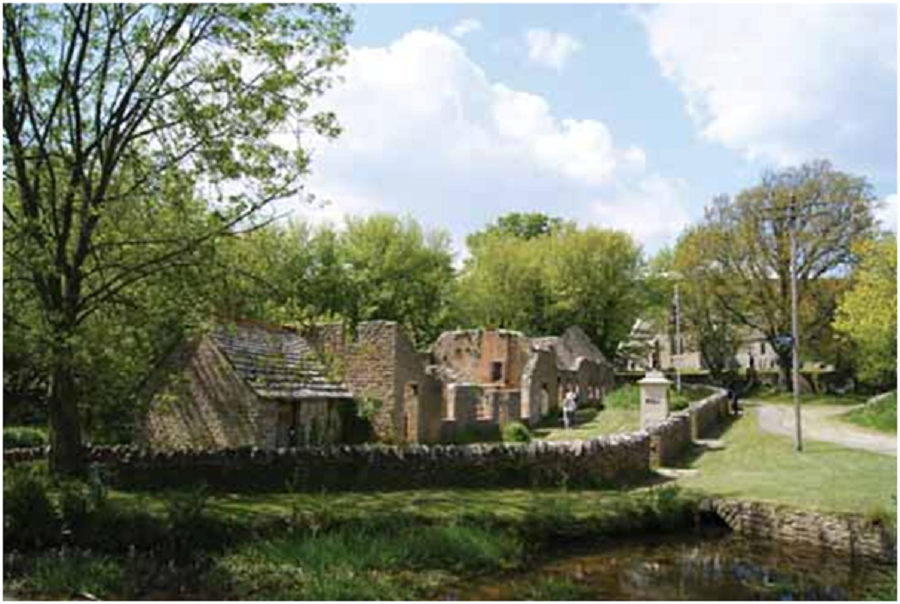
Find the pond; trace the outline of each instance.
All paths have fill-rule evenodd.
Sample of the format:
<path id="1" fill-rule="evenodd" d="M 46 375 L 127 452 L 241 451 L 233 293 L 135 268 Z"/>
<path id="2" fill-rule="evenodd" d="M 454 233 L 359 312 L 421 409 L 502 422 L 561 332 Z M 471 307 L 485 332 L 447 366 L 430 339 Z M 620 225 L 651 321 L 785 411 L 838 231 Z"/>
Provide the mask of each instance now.
<path id="1" fill-rule="evenodd" d="M 708 529 L 701 532 L 689 534 L 629 538 L 613 542 L 585 544 L 564 548 L 526 572 L 488 579 L 457 589 L 445 595 L 451 599 L 474 600 L 540 599 L 641 600 L 851 600 L 864 598 L 866 589 L 890 569 L 885 565 L 860 562 L 852 565 L 848 557 L 808 548 L 801 548 L 738 536 L 725 530 Z"/>

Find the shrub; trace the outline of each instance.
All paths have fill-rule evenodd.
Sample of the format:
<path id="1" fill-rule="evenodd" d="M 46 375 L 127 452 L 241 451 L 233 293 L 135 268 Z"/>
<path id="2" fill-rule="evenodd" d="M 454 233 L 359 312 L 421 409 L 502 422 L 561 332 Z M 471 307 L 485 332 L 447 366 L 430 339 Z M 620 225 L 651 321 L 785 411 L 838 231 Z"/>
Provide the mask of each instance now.
<path id="1" fill-rule="evenodd" d="M 91 495 L 91 491 L 87 484 L 76 480 L 60 482 L 58 499 L 60 516 L 63 528 L 71 534 L 77 542 L 89 532 L 93 515 L 96 511 Z"/>
<path id="2" fill-rule="evenodd" d="M 3 492 L 4 536 L 5 545 L 15 548 L 46 547 L 58 543 L 61 535 L 61 524 L 58 512 L 50 493 L 50 479 L 43 470 L 29 465 L 7 469 Z"/>
<path id="3" fill-rule="evenodd" d="M 7 427 L 3 428 L 3 449 L 40 447 L 45 446 L 49 443 L 46 430 L 42 428 L 22 426 L 24 427 Z"/>
<path id="4" fill-rule="evenodd" d="M 136 509 L 126 508 L 116 505 L 108 505 L 97 513 L 85 544 L 99 551 L 111 553 L 122 553 L 133 549 L 139 551 L 151 551 L 164 545 L 168 536 L 166 522 L 158 516 L 154 515 L 144 508 Z"/>
<path id="5" fill-rule="evenodd" d="M 604 405 L 608 408 L 637 409 L 640 405 L 640 388 L 635 384 L 626 384 L 608 393 L 604 401 Z"/>
<path id="6" fill-rule="evenodd" d="M 118 562 L 109 557 L 86 554 L 82 555 L 66 552 L 62 554 L 42 555 L 35 560 L 33 572 L 30 578 L 31 587 L 44 597 L 55 596 L 61 599 L 66 599 L 83 594 L 103 598 L 115 597 L 113 592 L 122 580 L 122 572 Z"/>
<path id="7" fill-rule="evenodd" d="M 502 435 L 504 442 L 510 442 L 527 443 L 531 441 L 533 437 L 528 427 L 520 422 L 513 422 L 508 424 L 503 428 Z"/>

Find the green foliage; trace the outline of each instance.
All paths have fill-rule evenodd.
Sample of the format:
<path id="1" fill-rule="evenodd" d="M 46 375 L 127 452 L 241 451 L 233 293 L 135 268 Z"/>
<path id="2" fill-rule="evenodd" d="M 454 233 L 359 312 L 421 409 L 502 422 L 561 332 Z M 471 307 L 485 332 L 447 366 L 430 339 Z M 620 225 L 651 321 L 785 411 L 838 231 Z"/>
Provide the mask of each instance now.
<path id="1" fill-rule="evenodd" d="M 38 466 L 30 464 L 5 469 L 3 484 L 4 544 L 12 549 L 20 548 L 45 547 L 60 542 L 61 519 L 51 493 L 51 484 L 46 472 Z"/>
<path id="2" fill-rule="evenodd" d="M 563 224 L 525 238 L 503 228 L 490 228 L 476 237 L 457 287 L 457 303 L 463 323 L 493 328 L 517 329 L 532 335 L 558 334 L 571 325 L 579 325 L 608 357 L 614 357 L 619 342 L 627 336 L 643 302 L 641 279 L 642 261 L 640 248 L 630 236 L 622 232 L 595 228 L 578 229 L 575 225 Z"/>
<path id="3" fill-rule="evenodd" d="M 678 285 L 682 335 L 684 341 L 682 350 L 698 349 L 702 359 L 715 381 L 721 382 L 729 371 L 737 366 L 736 355 L 740 341 L 737 323 L 734 316 L 730 313 L 726 297 L 728 288 L 717 283 L 715 276 L 715 261 L 708 254 L 710 230 L 702 226 L 689 228 L 679 237 L 672 260 L 672 277 L 670 283 Z M 669 321 L 669 332 L 674 335 L 673 321 Z M 715 288 L 722 290 L 721 296 Z"/>
<path id="4" fill-rule="evenodd" d="M 895 392 L 894 394 L 876 402 L 852 411 L 843 418 L 850 422 L 863 427 L 877 430 L 883 432 L 897 434 L 897 396 Z"/>
<path id="5" fill-rule="evenodd" d="M 345 231 L 340 238 L 343 257 L 348 267 L 349 292 L 343 292 L 346 305 L 345 312 L 353 323 L 369 320 L 395 320 L 406 326 L 416 343 L 422 345 L 430 343 L 444 327 L 449 310 L 447 306 L 454 276 L 449 235 L 441 230 L 425 232 L 415 220 L 382 214 L 361 218 L 348 218 Z"/>
<path id="6" fill-rule="evenodd" d="M 551 217 L 541 213 L 523 213 L 513 212 L 500 216 L 495 223 L 489 225 L 482 231 L 470 234 L 466 240 L 468 247 L 473 250 L 485 239 L 493 236 L 510 237 L 526 240 L 546 236 L 565 227 L 570 227 L 574 224 L 557 217 Z"/>
<path id="7" fill-rule="evenodd" d="M 59 509 L 64 528 L 77 537 L 86 533 L 90 528 L 92 515 L 96 512 L 89 485 L 77 480 L 67 480 L 60 483 L 58 487 L 58 499 Z"/>
<path id="8" fill-rule="evenodd" d="M 640 407 L 640 388 L 635 384 L 629 383 L 623 385 L 608 393 L 604 400 L 604 405 L 609 408 L 636 409 Z"/>
<path id="9" fill-rule="evenodd" d="M 533 436 L 527 426 L 520 422 L 512 422 L 503 427 L 502 433 L 502 438 L 504 442 L 527 443 L 531 441 Z"/>
<path id="10" fill-rule="evenodd" d="M 688 234 L 694 243 L 686 263 L 700 292 L 717 300 L 712 308 L 701 303 L 698 312 L 710 312 L 710 326 L 723 324 L 720 317 L 725 309 L 729 324 L 763 332 L 778 354 L 782 371 L 786 372 L 790 364 L 790 347 L 778 344 L 778 337 L 791 333 L 790 274 L 790 232 L 795 231 L 800 326 L 806 354 L 826 351 L 840 281 L 827 278 L 850 266 L 855 260 L 854 248 L 857 242 L 869 238 L 874 228 L 872 210 L 875 200 L 871 185 L 865 178 L 838 171 L 828 161 L 813 161 L 797 167 L 764 174 L 759 184 L 743 191 L 733 199 L 723 196 L 716 198 L 707 210 L 705 221 Z"/>
<path id="11" fill-rule="evenodd" d="M 462 524 L 439 526 L 410 526 L 407 522 L 371 519 L 321 533 L 284 537 L 249 543 L 217 559 L 215 572 L 241 599 L 389 599 L 408 598 L 424 594 L 422 582 L 430 570 L 495 570 L 518 565 L 522 556 L 522 543 L 512 534 Z M 418 571 L 404 575 L 403 570 Z"/>
<path id="12" fill-rule="evenodd" d="M 370 397 L 362 397 L 356 400 L 355 398 L 357 414 L 359 418 L 372 423 L 383 407 L 383 402 L 381 399 Z"/>
<path id="13" fill-rule="evenodd" d="M 169 525 L 175 533 L 196 525 L 203 516 L 209 500 L 209 491 L 205 485 L 201 485 L 192 489 L 175 491 L 169 494 L 166 507 L 166 514 Z"/>
<path id="14" fill-rule="evenodd" d="M 863 241 L 856 249 L 861 261 L 851 276 L 852 286 L 841 298 L 834 324 L 835 329 L 852 342 L 859 378 L 867 382 L 886 385 L 895 383 L 897 370 L 897 245 L 896 236 L 886 236 L 878 240 Z"/>
<path id="15" fill-rule="evenodd" d="M 51 463 L 56 471 L 81 474 L 82 416 L 90 432 L 118 439 L 128 432 L 130 398 L 159 356 L 179 340 L 193 306 L 192 293 L 216 264 L 213 241 L 251 223 L 265 205 L 299 193 L 310 159 L 299 145 L 284 146 L 272 135 L 289 125 L 330 138 L 339 134 L 333 113 L 312 113 L 310 100 L 331 86 L 334 68 L 344 60 L 344 45 L 353 22 L 337 5 L 132 5 L 67 6 L 4 5 L 5 82 L 4 167 L 4 283 L 10 285 L 4 307 L 4 325 L 17 327 L 10 341 L 22 343 L 28 363 L 13 363 L 40 375 L 10 382 L 31 385 L 55 400 L 47 407 L 55 435 Z"/>
<path id="16" fill-rule="evenodd" d="M 42 598 L 57 598 L 63 600 L 87 594 L 94 598 L 115 599 L 116 591 L 123 579 L 123 572 L 119 561 L 114 558 L 102 555 L 82 554 L 70 552 L 63 552 L 59 554 L 47 554 L 39 556 L 34 560 L 32 573 L 29 578 L 29 588 L 39 593 Z"/>
<path id="17" fill-rule="evenodd" d="M 46 446 L 49 442 L 46 430 L 42 428 L 25 426 L 21 427 L 3 427 L 3 443 L 4 449 L 25 448 Z"/>

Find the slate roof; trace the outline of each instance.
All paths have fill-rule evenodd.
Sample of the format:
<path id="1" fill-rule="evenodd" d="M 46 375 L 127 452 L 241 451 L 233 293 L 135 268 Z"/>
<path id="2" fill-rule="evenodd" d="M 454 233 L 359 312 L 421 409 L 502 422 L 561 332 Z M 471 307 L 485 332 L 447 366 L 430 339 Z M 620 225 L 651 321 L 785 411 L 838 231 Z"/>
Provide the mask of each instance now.
<path id="1" fill-rule="evenodd" d="M 309 343 L 293 330 L 242 322 L 216 326 L 210 335 L 212 341 L 223 353 L 238 374 L 261 398 L 287 400 L 335 398 L 353 398 L 344 385 L 329 378 L 325 367 Z"/>

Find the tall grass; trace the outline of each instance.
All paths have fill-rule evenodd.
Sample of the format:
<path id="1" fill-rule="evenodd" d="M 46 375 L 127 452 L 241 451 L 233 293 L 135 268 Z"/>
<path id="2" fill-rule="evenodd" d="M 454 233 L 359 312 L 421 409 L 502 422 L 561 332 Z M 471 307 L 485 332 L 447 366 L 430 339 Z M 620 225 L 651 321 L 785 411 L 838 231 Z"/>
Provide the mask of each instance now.
<path id="1" fill-rule="evenodd" d="M 341 527 L 315 535 L 290 535 L 244 545 L 216 560 L 214 573 L 241 598 L 337 600 L 348 599 L 401 599 L 424 595 L 434 572 L 483 572 L 516 567 L 524 557 L 522 543 L 514 533 L 461 524 L 434 526 L 406 526 L 397 521 L 369 521 Z"/>

